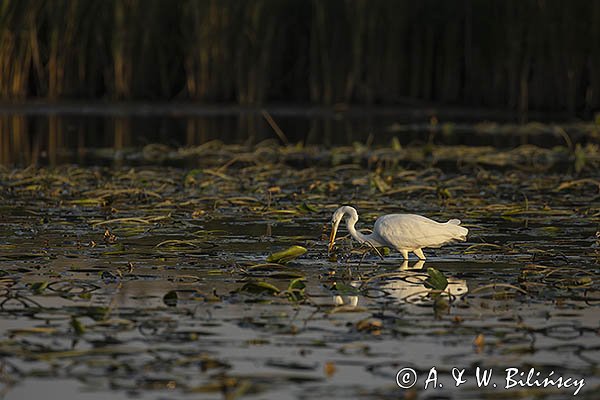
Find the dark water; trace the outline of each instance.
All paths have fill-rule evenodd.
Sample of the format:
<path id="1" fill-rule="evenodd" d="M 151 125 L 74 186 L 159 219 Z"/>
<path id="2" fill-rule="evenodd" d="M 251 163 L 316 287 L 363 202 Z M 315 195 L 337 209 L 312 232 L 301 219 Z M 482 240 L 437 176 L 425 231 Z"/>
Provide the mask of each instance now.
<path id="1" fill-rule="evenodd" d="M 567 145 L 571 142 L 584 144 L 598 140 L 599 134 L 595 124 L 566 120 L 560 115 L 531 114 L 529 118 L 543 120 L 544 124 L 533 122 L 523 125 L 515 124 L 521 117 L 504 112 L 466 109 L 349 108 L 342 105 L 332 108 L 306 108 L 270 107 L 265 109 L 200 106 L 192 104 L 41 104 L 0 105 L 0 164 L 25 166 L 35 163 L 39 165 L 55 165 L 63 163 L 96 164 L 110 165 L 115 160 L 121 160 L 132 151 L 140 151 L 145 146 L 158 143 L 174 149 L 200 145 L 215 140 L 228 144 L 254 145 L 265 140 L 273 140 L 281 144 L 318 145 L 328 147 L 359 143 L 371 146 L 389 146 L 392 140 L 403 146 L 447 145 L 491 146 L 509 148 L 530 144 L 547 148 Z"/>

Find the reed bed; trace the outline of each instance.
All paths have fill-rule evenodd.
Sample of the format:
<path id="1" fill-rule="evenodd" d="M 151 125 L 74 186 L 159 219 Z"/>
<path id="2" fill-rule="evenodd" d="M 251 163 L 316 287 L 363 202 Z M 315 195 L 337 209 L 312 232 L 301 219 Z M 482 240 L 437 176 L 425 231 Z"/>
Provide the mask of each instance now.
<path id="1" fill-rule="evenodd" d="M 3 100 L 46 99 L 172 99 L 257 105 L 265 102 L 387 104 L 410 104 L 428 102 L 484 106 L 517 110 L 524 113 L 530 110 L 592 111 L 600 106 L 600 26 L 600 3 L 579 1 L 464 1 L 318 0 L 306 1 L 248 0 L 183 0 L 173 3 L 160 0 L 5 0 L 0 7 L 0 96 Z"/>

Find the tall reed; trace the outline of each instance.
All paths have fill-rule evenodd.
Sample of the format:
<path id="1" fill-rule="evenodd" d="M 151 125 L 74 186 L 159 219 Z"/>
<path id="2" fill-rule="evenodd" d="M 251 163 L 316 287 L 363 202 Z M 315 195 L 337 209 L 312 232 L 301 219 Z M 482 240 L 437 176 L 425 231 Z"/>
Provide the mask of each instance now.
<path id="1" fill-rule="evenodd" d="M 576 112 L 600 107 L 600 1 L 508 0 L 499 2 L 478 0 L 288 0 L 183 0 L 172 2 L 158 0 L 3 0 L 0 4 L 0 97 L 4 100 L 44 99 L 189 100 L 205 102 L 234 102 L 244 105 L 257 105 L 267 102 L 385 104 L 416 104 L 431 103 L 506 108 L 526 113 L 528 109 Z"/>

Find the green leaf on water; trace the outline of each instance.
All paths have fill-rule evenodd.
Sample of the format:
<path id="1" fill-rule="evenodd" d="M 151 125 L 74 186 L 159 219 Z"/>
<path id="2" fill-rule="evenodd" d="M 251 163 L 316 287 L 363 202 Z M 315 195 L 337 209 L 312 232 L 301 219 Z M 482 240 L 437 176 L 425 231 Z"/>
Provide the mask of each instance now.
<path id="1" fill-rule="evenodd" d="M 163 296 L 163 301 L 167 306 L 172 307 L 176 306 L 177 304 L 178 299 L 178 295 L 176 291 L 172 290 L 167 293 Z"/>
<path id="2" fill-rule="evenodd" d="M 280 293 L 279 289 L 273 285 L 263 281 L 249 281 L 242 286 L 238 291 L 247 293 L 256 294 L 261 294 L 265 293 L 273 295 Z"/>
<path id="3" fill-rule="evenodd" d="M 291 280 L 286 291 L 287 296 L 289 300 L 293 302 L 297 302 L 303 300 L 305 297 L 304 291 L 306 286 L 304 282 L 306 278 L 298 278 Z"/>
<path id="4" fill-rule="evenodd" d="M 443 273 L 438 270 L 431 267 L 427 269 L 428 277 L 425 282 L 426 286 L 435 290 L 439 290 L 441 291 L 445 290 L 448 285 L 448 282 L 446 278 Z"/>
<path id="5" fill-rule="evenodd" d="M 301 246 L 294 245 L 283 251 L 271 254 L 267 258 L 267 262 L 272 262 L 282 264 L 284 264 L 290 261 L 299 257 L 307 252 L 307 249 Z"/>
<path id="6" fill-rule="evenodd" d="M 88 316 L 96 321 L 100 321 L 104 320 L 108 317 L 110 310 L 108 307 L 96 306 L 98 307 L 89 307 L 86 314 Z"/>
<path id="7" fill-rule="evenodd" d="M 305 289 L 306 285 L 305 286 L 304 282 L 306 279 L 304 277 L 301 277 L 294 279 L 289 283 L 287 291 L 297 290 L 301 290 Z"/>
<path id="8" fill-rule="evenodd" d="M 71 326 L 76 334 L 79 335 L 81 335 L 85 333 L 85 327 L 76 317 L 72 316 L 71 319 Z"/>
<path id="9" fill-rule="evenodd" d="M 49 283 L 45 281 L 43 282 L 37 282 L 33 283 L 30 285 L 30 289 L 36 294 L 40 294 L 47 288 L 48 284 Z"/>

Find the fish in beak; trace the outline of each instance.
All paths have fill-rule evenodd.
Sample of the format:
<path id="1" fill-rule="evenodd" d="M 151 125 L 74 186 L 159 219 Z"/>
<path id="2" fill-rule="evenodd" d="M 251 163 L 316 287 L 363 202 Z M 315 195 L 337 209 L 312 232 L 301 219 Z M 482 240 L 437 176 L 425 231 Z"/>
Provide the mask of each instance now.
<path id="1" fill-rule="evenodd" d="M 341 220 L 337 220 L 337 221 L 332 222 L 332 230 L 330 236 L 329 244 L 328 248 L 328 252 L 331 252 L 334 246 L 336 234 L 337 234 L 338 227 Z"/>

